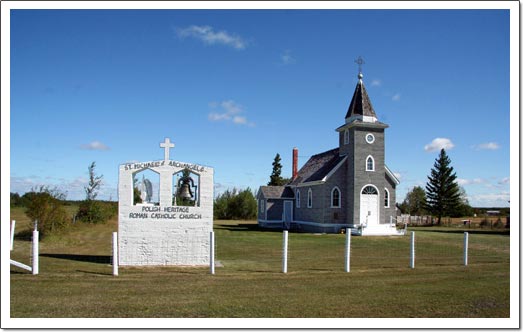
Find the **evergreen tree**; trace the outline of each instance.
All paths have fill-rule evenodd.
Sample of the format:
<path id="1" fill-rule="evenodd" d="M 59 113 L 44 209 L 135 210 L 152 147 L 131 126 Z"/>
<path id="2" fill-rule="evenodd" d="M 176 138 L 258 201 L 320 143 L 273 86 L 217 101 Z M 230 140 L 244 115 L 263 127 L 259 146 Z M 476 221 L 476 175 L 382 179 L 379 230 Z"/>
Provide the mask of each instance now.
<path id="1" fill-rule="evenodd" d="M 442 149 L 431 170 L 431 175 L 427 177 L 429 181 L 426 186 L 427 204 L 427 208 L 433 215 L 437 217 L 438 226 L 441 222 L 441 217 L 451 215 L 461 205 L 459 187 L 456 181 L 457 176 L 452 166 L 450 166 L 451 161 L 447 155 L 444 149 Z"/>
<path id="2" fill-rule="evenodd" d="M 280 153 L 277 153 L 272 164 L 273 168 L 268 185 L 273 186 L 280 186 L 286 184 L 285 180 L 281 176 L 282 165 L 281 164 L 281 158 L 279 154 Z"/>

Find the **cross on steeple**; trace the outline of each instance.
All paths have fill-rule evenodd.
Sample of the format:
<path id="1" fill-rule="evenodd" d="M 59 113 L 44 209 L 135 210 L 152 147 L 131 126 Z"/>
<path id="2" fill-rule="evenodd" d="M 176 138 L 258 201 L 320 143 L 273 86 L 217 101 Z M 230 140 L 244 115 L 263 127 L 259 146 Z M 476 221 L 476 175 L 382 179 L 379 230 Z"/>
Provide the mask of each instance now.
<path id="1" fill-rule="evenodd" d="M 165 161 L 167 161 L 169 160 L 169 156 L 170 148 L 174 148 L 175 144 L 171 143 L 169 138 L 165 138 L 165 141 L 161 143 L 160 142 L 160 147 L 163 148 L 164 148 L 164 157 Z"/>
<path id="2" fill-rule="evenodd" d="M 361 56 L 360 56 L 354 61 L 357 65 L 358 63 L 359 69 L 359 73 L 358 75 L 361 80 L 362 76 L 362 65 L 366 63 L 365 62 Z"/>

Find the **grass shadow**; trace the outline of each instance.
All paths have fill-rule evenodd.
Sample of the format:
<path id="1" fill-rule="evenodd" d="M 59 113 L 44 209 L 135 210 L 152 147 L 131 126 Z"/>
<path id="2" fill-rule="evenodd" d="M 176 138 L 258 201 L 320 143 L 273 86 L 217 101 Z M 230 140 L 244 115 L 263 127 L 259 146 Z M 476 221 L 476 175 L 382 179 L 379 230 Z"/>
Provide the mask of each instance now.
<path id="1" fill-rule="evenodd" d="M 468 232 L 470 234 L 493 235 L 501 235 L 510 236 L 510 230 L 477 230 L 465 229 L 461 230 L 453 229 L 446 230 L 442 229 L 428 229 L 424 228 L 422 229 L 410 229 L 410 231 L 430 232 L 439 233 L 446 233 L 463 234 L 464 232 Z"/>
<path id="2" fill-rule="evenodd" d="M 219 230 L 238 231 L 246 231 L 267 232 L 282 232 L 282 229 L 274 228 L 262 228 L 257 225 L 259 224 L 215 224 L 214 227 L 216 230 L 221 229 Z"/>
<path id="3" fill-rule="evenodd" d="M 101 264 L 111 264 L 111 256 L 101 255 L 89 255 L 67 254 L 40 254 L 41 257 L 46 257 L 77 261 L 86 262 L 96 263 Z"/>
<path id="4" fill-rule="evenodd" d="M 28 230 L 23 230 L 15 233 L 14 235 L 14 239 L 16 240 L 23 241 L 32 241 L 33 231 L 32 229 L 26 229 Z"/>

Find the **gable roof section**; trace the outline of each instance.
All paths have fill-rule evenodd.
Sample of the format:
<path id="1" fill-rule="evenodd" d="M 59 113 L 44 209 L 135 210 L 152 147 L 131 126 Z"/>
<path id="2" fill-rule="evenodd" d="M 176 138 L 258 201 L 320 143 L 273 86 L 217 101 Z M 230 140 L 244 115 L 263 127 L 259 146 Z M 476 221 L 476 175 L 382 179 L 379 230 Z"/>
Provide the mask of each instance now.
<path id="1" fill-rule="evenodd" d="M 357 85 L 353 96 L 345 117 L 346 120 L 354 116 L 364 116 L 377 118 L 376 114 L 374 110 L 369 97 L 363 83 L 361 79 L 360 79 Z"/>
<path id="2" fill-rule="evenodd" d="M 290 199 L 294 198 L 294 194 L 291 188 L 284 186 L 261 186 L 260 189 L 261 194 L 263 195 L 265 199 Z"/>
<path id="3" fill-rule="evenodd" d="M 339 147 L 331 150 L 318 154 L 312 156 L 299 171 L 296 178 L 289 184 L 295 186 L 304 183 L 319 181 L 324 181 L 324 180 L 341 162 L 345 160 L 346 156 L 339 156 Z"/>
<path id="4" fill-rule="evenodd" d="M 401 184 L 400 183 L 399 179 L 395 176 L 389 168 L 385 165 L 385 172 L 388 177 L 397 185 Z"/>

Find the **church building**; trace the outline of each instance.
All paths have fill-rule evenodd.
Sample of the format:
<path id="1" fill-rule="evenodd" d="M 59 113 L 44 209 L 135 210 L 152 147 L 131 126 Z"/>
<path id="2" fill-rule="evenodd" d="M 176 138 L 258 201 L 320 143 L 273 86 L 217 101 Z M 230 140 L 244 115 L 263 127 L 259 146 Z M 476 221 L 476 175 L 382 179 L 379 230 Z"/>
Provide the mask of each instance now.
<path id="1" fill-rule="evenodd" d="M 261 186 L 258 192 L 258 223 L 260 227 L 289 229 L 307 232 L 338 233 L 347 228 L 351 228 L 352 233 L 358 235 L 401 235 L 395 228 L 396 208 L 396 187 L 400 182 L 385 163 L 385 130 L 389 126 L 379 121 L 363 83 L 361 69 L 362 61 L 359 57 L 360 70 L 356 87 L 351 101 L 345 116 L 344 123 L 335 130 L 339 133 L 338 147 L 314 155 L 297 171 L 297 149 L 293 149 L 293 172 L 291 181 L 283 186 Z"/>

